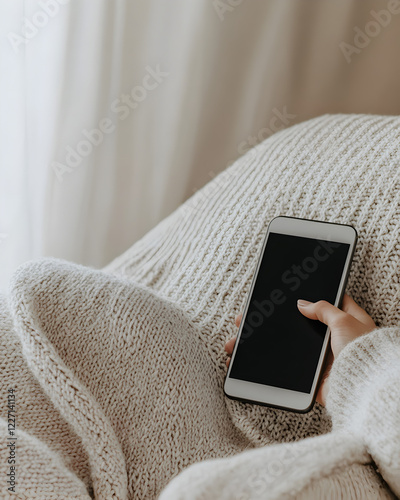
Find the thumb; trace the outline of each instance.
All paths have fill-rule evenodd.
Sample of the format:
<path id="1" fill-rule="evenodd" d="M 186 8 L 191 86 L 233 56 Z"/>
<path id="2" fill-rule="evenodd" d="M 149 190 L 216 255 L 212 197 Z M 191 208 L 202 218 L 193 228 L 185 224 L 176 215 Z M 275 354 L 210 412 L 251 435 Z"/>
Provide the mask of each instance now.
<path id="1" fill-rule="evenodd" d="M 346 315 L 346 313 L 342 311 L 335 306 L 326 301 L 322 300 L 315 303 L 299 299 L 297 303 L 299 311 L 305 316 L 310 319 L 317 320 L 332 328 L 337 321 L 344 318 Z"/>

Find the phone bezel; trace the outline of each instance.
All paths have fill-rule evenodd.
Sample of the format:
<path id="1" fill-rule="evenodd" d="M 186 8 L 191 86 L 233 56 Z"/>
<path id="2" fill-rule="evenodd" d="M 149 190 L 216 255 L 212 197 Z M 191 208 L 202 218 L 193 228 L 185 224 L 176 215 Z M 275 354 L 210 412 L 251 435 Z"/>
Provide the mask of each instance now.
<path id="1" fill-rule="evenodd" d="M 310 393 L 303 393 L 286 389 L 235 379 L 229 377 L 234 361 L 239 339 L 241 334 L 255 284 L 270 232 L 295 236 L 306 237 L 341 243 L 349 243 L 350 247 L 343 270 L 334 305 L 340 307 L 344 293 L 357 240 L 357 230 L 351 225 L 283 216 L 273 218 L 269 223 L 250 288 L 238 333 L 224 385 L 224 392 L 226 396 L 232 399 L 303 413 L 308 412 L 314 404 L 319 380 L 328 350 L 330 331 L 327 326 L 324 340 Z"/>

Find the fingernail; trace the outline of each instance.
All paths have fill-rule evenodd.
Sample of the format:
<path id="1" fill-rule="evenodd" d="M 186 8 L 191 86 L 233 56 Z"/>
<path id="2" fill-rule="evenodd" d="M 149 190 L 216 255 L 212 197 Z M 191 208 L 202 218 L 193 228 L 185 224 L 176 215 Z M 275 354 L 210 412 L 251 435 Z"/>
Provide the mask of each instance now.
<path id="1" fill-rule="evenodd" d="M 306 307 L 313 303 L 312 302 L 300 299 L 298 299 L 297 304 L 300 307 Z"/>

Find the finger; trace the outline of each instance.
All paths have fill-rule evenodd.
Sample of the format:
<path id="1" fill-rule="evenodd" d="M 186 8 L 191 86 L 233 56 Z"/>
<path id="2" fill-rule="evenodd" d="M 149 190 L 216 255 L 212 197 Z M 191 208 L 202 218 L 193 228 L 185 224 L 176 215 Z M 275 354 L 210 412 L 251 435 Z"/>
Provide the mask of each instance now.
<path id="1" fill-rule="evenodd" d="M 325 406 L 323 396 L 323 384 L 321 384 L 318 389 L 317 393 L 316 400 L 320 405 Z"/>
<path id="2" fill-rule="evenodd" d="M 325 406 L 326 400 L 326 388 L 330 372 L 334 359 L 333 353 L 331 348 L 329 348 L 328 354 L 325 362 L 323 367 L 323 371 L 319 383 L 316 399 L 321 405 Z"/>
<path id="3" fill-rule="evenodd" d="M 226 361 L 226 366 L 229 367 L 230 362 L 231 358 L 229 357 Z"/>
<path id="4" fill-rule="evenodd" d="M 319 386 L 316 398 L 316 401 L 325 407 L 326 405 L 326 400 L 329 390 L 329 386 L 328 388 L 329 382 L 329 377 L 328 377 L 323 380 Z"/>
<path id="5" fill-rule="evenodd" d="M 323 374 L 327 376 L 329 373 L 333 363 L 334 359 L 334 356 L 331 347 L 329 346 L 327 354 L 326 359 L 323 366 Z"/>
<path id="6" fill-rule="evenodd" d="M 300 312 L 309 319 L 318 320 L 322 322 L 328 326 L 332 328 L 335 324 L 337 322 L 344 319 L 347 315 L 347 313 L 339 309 L 333 305 L 326 301 L 319 301 L 314 303 L 306 301 L 300 299 L 297 304 Z"/>
<path id="7" fill-rule="evenodd" d="M 345 294 L 343 298 L 342 310 L 349 314 L 350 314 L 361 322 L 367 325 L 375 325 L 373 320 L 366 311 L 357 304 L 349 295 Z"/>
<path id="8" fill-rule="evenodd" d="M 230 355 L 232 354 L 236 339 L 236 337 L 232 337 L 225 345 L 225 351 Z"/>
<path id="9" fill-rule="evenodd" d="M 237 327 L 239 327 L 242 319 L 242 314 L 238 314 L 235 319 L 235 323 Z"/>

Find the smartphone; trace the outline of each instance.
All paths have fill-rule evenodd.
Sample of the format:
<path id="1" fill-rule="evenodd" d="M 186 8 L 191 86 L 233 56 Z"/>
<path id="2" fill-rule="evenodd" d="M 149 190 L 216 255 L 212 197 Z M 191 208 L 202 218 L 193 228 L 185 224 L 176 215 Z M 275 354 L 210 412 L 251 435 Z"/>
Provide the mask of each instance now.
<path id="1" fill-rule="evenodd" d="M 229 398 L 304 413 L 310 411 L 314 403 L 319 380 L 329 346 L 330 332 L 328 327 L 321 322 L 304 317 L 297 308 L 297 299 L 303 299 L 311 301 L 325 300 L 340 308 L 357 240 L 357 232 L 352 226 L 290 217 L 278 216 L 270 222 L 250 289 L 224 385 L 224 392 Z"/>

